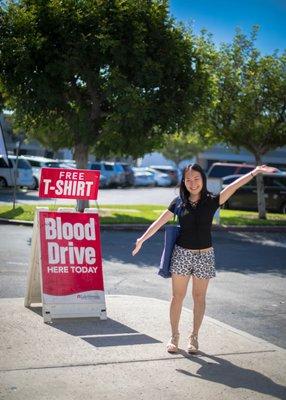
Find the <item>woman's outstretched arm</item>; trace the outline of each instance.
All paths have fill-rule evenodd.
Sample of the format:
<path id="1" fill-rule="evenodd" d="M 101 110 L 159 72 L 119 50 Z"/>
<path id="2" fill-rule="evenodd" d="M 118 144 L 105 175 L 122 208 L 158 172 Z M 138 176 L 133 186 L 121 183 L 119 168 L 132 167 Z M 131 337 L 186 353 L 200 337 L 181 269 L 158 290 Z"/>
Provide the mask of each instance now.
<path id="1" fill-rule="evenodd" d="M 220 193 L 220 205 L 224 204 L 240 187 L 246 184 L 252 180 L 255 176 L 261 173 L 271 173 L 279 171 L 278 170 L 278 169 L 273 167 L 269 167 L 265 165 L 260 165 L 262 166 L 257 166 L 254 170 L 248 173 L 243 175 L 230 184 L 225 187 Z"/>
<path id="2" fill-rule="evenodd" d="M 145 241 L 153 235 L 166 223 L 173 218 L 174 214 L 170 211 L 169 210 L 165 210 L 158 218 L 158 219 L 153 222 L 141 237 L 137 239 L 135 247 L 132 253 L 133 256 L 139 252 L 144 241 Z"/>

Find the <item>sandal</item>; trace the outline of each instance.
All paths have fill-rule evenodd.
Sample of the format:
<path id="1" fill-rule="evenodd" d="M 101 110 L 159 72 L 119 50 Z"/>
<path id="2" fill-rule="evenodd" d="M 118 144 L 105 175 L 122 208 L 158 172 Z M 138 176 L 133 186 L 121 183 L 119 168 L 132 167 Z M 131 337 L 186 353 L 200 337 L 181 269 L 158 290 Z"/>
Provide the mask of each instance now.
<path id="1" fill-rule="evenodd" d="M 197 353 L 199 347 L 198 340 L 198 335 L 196 334 L 191 334 L 188 339 L 188 343 L 187 352 L 191 354 L 196 353 Z"/>
<path id="2" fill-rule="evenodd" d="M 180 334 L 179 333 L 175 333 L 177 334 L 172 335 L 169 342 L 168 341 L 167 347 L 167 351 L 170 353 L 177 353 L 178 351 L 178 346 L 179 338 Z"/>

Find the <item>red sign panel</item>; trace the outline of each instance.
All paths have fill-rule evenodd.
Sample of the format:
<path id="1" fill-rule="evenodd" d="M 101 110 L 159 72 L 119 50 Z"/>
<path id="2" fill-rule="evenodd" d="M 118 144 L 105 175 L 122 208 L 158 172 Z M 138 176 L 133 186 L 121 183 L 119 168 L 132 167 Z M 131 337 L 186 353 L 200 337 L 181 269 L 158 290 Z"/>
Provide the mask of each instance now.
<path id="1" fill-rule="evenodd" d="M 100 176 L 100 172 L 91 170 L 83 170 L 59 168 L 41 168 L 41 176 L 39 188 L 39 197 L 46 198 L 58 198 L 90 200 L 97 199 Z"/>
<path id="2" fill-rule="evenodd" d="M 100 235 L 99 218 L 97 214 L 88 213 L 39 211 L 42 279 L 42 286 L 43 296 L 51 302 L 55 300 L 55 296 L 68 296 L 75 301 L 85 300 L 92 296 L 104 291 L 102 267 L 102 261 Z"/>

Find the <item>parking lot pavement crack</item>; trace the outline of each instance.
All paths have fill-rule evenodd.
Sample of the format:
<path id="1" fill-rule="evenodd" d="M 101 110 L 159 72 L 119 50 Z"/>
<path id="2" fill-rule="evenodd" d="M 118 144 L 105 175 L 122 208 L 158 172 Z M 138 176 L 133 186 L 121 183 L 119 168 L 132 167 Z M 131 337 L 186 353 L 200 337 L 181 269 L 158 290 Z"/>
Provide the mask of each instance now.
<path id="1" fill-rule="evenodd" d="M 70 368 L 87 367 L 95 367 L 111 365 L 115 365 L 135 363 L 142 363 L 155 362 L 175 360 L 187 358 L 192 358 L 184 355 L 178 354 L 171 357 L 153 358 L 148 359 L 126 360 L 117 361 L 113 360 L 107 362 L 89 363 L 62 364 L 60 365 L 51 365 L 32 367 L 23 367 L 7 369 L 0 369 L 0 374 L 3 373 L 21 371 L 39 370 L 52 369 Z"/>
<path id="2" fill-rule="evenodd" d="M 117 288 L 119 286 L 121 286 L 119 285 L 128 279 L 126 278 L 124 278 L 114 284 L 114 287 Z"/>

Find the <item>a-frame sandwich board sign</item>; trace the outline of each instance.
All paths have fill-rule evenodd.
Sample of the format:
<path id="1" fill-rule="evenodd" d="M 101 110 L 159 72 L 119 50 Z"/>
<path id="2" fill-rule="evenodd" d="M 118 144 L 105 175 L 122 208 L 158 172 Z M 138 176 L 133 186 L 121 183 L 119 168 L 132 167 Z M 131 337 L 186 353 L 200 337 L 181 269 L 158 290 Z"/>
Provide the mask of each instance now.
<path id="1" fill-rule="evenodd" d="M 106 306 L 103 279 L 101 249 L 99 225 L 99 219 L 96 210 L 87 210 L 83 213 L 62 211 L 50 211 L 42 209 L 37 209 L 34 222 L 34 228 L 31 247 L 31 258 L 29 268 L 27 288 L 25 299 L 25 306 L 29 307 L 34 303 L 42 303 L 44 322 L 50 322 L 54 319 L 59 318 L 90 317 L 98 317 L 106 320 Z"/>

